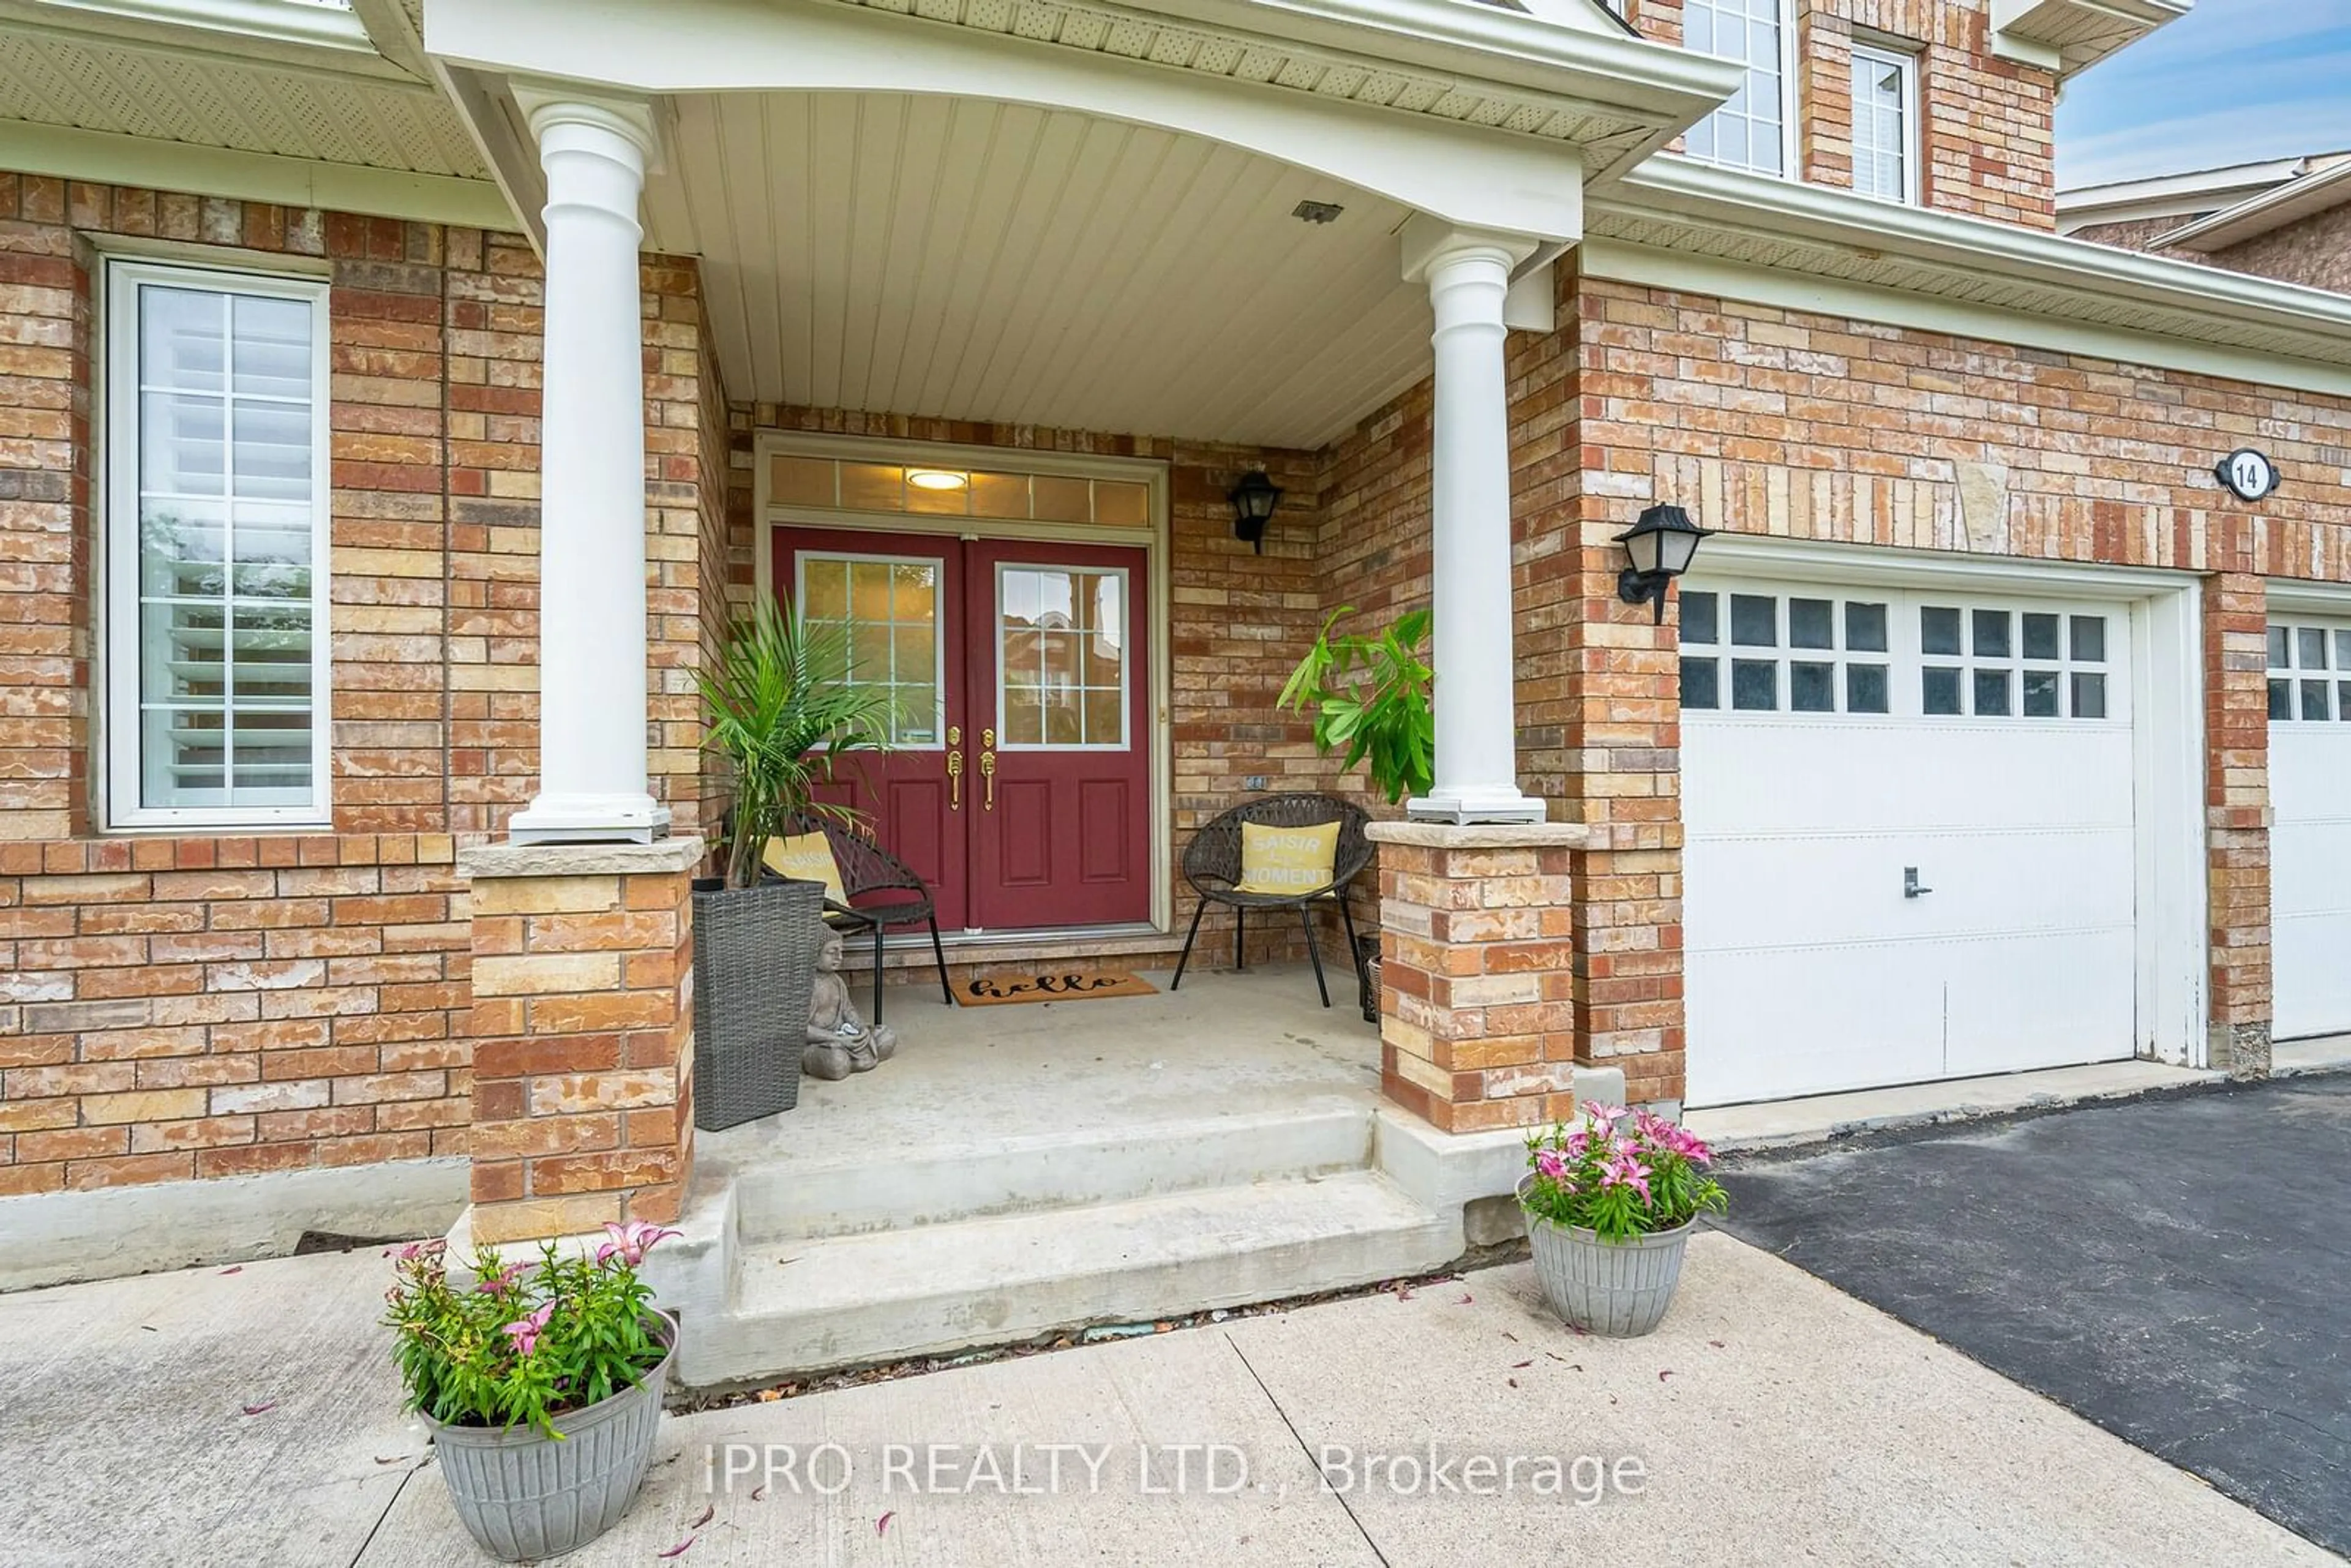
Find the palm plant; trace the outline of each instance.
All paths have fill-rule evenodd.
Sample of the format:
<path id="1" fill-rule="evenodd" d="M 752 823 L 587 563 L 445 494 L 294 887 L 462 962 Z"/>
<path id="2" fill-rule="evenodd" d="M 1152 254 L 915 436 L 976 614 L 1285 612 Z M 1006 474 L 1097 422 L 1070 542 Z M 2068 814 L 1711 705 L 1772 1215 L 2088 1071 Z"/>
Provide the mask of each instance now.
<path id="1" fill-rule="evenodd" d="M 710 727 L 704 746 L 728 759 L 734 777 L 735 796 L 726 876 L 728 887 L 749 887 L 758 880 L 766 846 L 799 812 L 844 819 L 854 818 L 853 809 L 814 800 L 812 790 L 844 754 L 887 749 L 890 706 L 878 692 L 847 684 L 848 643 L 844 628 L 806 626 L 783 600 L 764 600 L 730 626 L 712 664 L 696 674 Z"/>
<path id="2" fill-rule="evenodd" d="M 1327 617 L 1313 645 L 1289 677 L 1277 700 L 1281 709 L 1313 713 L 1313 743 L 1323 755 L 1343 747 L 1342 772 L 1366 761 L 1368 777 L 1391 805 L 1427 792 L 1433 781 L 1434 718 L 1431 699 L 1432 672 L 1422 653 L 1432 623 L 1430 612 L 1423 608 L 1405 612 L 1377 636 L 1332 636 L 1333 625 L 1354 610 L 1345 606 Z"/>

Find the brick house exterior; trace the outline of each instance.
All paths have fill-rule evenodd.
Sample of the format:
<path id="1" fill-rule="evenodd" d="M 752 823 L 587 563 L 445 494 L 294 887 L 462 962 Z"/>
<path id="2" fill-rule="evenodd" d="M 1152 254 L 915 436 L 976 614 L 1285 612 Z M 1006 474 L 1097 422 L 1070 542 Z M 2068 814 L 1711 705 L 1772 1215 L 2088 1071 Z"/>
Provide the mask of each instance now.
<path id="1" fill-rule="evenodd" d="M 546 266 L 524 232 L 23 172 L 0 174 L 0 1193 L 17 1198 L 214 1177 L 398 1166 L 430 1172 L 400 1219 L 472 1201 L 516 1237 L 676 1210 L 692 1160 L 682 868 L 470 883 L 460 860 L 498 841 L 539 786 L 540 387 Z M 2209 345 L 2130 357 L 2162 336 L 2053 339 L 2031 306 L 1988 305 L 1958 324 L 1893 289 L 1811 295 L 1625 277 L 1639 194 L 1595 199 L 1592 245 L 1547 256 L 1551 326 L 1513 329 L 1504 359 L 1518 780 L 1571 835 L 1492 850 L 1396 838 L 1381 861 L 1391 970 L 1383 1076 L 1390 1100 L 1448 1134 L 1516 1129 L 1568 1109 L 1575 1066 L 1621 1068 L 1631 1101 L 1676 1106 L 1687 1092 L 1684 734 L 1677 621 L 1619 601 L 1620 535 L 1650 505 L 1676 502 L 1726 534 L 1991 561 L 2172 572 L 2199 589 L 2200 1061 L 2249 1076 L 2267 1070 L 2271 1029 L 2267 614 L 2271 582 L 2351 583 L 2351 385 L 2342 340 L 2225 361 Z M 639 277 L 645 465 L 648 780 L 678 840 L 718 829 L 726 786 L 703 762 L 695 674 L 759 580 L 758 442 L 771 431 L 1026 454 L 1097 454 L 1165 465 L 1168 843 L 1263 789 L 1364 794 L 1274 697 L 1321 622 L 1344 607 L 1378 619 L 1429 599 L 1439 391 L 1426 373 L 1313 447 L 763 400 L 726 377 L 715 297 L 738 281 L 720 261 L 647 252 Z M 102 467 L 100 257 L 159 256 L 326 279 L 331 330 L 331 829 L 119 833 L 100 812 Z M 1920 213 L 2058 245 L 2051 117 L 2062 70 L 1994 34 L 1990 0 L 1799 0 L 1788 11 L 1796 184 L 1851 195 L 1854 38 L 1903 42 L 1917 57 Z M 1228 488 L 1256 469 L 1287 492 L 1261 552 L 1234 538 Z M 2258 439 L 2287 482 L 2256 507 L 2215 486 L 2213 460 Z M 2341 213 L 2271 235 L 2249 271 L 2288 277 Z M 1631 0 L 1631 29 L 1678 47 L 1685 6 Z M 1172 953 L 1180 924 L 1109 950 Z M 1256 936 L 1259 956 L 1300 955 L 1288 928 Z M 376 1212 L 319 1202 L 289 1224 Z"/>

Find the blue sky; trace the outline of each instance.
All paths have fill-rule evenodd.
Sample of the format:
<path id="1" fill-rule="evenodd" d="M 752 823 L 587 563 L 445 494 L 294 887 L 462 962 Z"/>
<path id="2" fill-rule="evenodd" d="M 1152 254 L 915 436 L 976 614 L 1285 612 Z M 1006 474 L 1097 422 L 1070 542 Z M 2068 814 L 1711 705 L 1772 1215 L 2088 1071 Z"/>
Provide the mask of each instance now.
<path id="1" fill-rule="evenodd" d="M 2059 181 L 2068 187 L 2325 151 L 2351 150 L 2351 0 L 2199 0 L 2191 13 L 2084 72 L 2066 86 L 2056 116 Z"/>

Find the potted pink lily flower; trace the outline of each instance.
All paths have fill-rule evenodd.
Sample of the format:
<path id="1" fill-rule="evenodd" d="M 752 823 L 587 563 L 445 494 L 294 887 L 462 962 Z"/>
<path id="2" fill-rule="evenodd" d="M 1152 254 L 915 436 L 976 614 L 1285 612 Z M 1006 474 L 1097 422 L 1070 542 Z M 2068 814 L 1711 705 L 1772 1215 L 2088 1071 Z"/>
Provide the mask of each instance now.
<path id="1" fill-rule="evenodd" d="M 1518 1187 L 1538 1277 L 1552 1310 L 1579 1329 L 1621 1338 L 1646 1334 L 1661 1322 L 1677 1286 L 1688 1235 L 1699 1212 L 1723 1210 L 1727 1195 L 1711 1175 L 1712 1150 L 1686 1128 L 1647 1111 L 1593 1103 L 1583 1107 L 1580 1125 L 1562 1124 L 1528 1139 L 1530 1172 Z"/>
<path id="2" fill-rule="evenodd" d="M 472 1285 L 452 1281 L 438 1240 L 402 1248 L 384 1322 L 396 1331 L 395 1355 L 412 1407 L 432 1427 L 442 1473 L 460 1518 L 483 1551 L 506 1562 L 549 1557 L 584 1544 L 617 1523 L 639 1491 L 650 1460 L 677 1332 L 674 1320 L 655 1309 L 636 1270 L 649 1248 L 678 1233 L 633 1220 L 604 1226 L 609 1238 L 590 1255 L 565 1256 L 549 1241 L 536 1261 L 507 1261 L 486 1246 L 476 1255 Z"/>

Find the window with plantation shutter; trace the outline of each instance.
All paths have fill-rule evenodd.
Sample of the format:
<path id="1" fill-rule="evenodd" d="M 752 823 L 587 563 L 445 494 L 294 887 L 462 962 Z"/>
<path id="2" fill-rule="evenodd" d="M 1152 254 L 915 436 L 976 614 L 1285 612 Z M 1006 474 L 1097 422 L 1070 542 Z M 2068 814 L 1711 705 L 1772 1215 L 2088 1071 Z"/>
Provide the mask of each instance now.
<path id="1" fill-rule="evenodd" d="M 322 823 L 328 820 L 326 727 L 327 289 L 324 283 L 117 261 L 109 264 L 107 303 L 107 418 L 108 816 L 111 825 Z"/>

